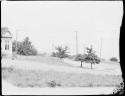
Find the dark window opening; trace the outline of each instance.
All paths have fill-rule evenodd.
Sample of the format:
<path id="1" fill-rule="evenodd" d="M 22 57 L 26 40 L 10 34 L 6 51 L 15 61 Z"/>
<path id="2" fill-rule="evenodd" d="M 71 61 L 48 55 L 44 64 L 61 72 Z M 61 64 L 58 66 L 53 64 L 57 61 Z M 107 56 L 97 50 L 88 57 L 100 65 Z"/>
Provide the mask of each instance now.
<path id="1" fill-rule="evenodd" d="M 5 50 L 7 50 L 7 45 L 5 45 Z"/>

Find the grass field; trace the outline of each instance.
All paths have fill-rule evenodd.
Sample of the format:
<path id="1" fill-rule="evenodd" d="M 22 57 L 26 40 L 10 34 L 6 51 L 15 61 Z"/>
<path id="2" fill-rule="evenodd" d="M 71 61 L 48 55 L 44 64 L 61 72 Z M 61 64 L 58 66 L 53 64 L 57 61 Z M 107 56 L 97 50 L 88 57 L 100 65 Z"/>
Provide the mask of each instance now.
<path id="1" fill-rule="evenodd" d="M 43 71 L 27 70 L 16 69 L 9 67 L 7 68 L 3 68 L 2 71 L 2 78 L 13 84 L 17 86 L 24 87 L 56 87 L 54 86 L 63 87 L 85 87 L 102 86 L 118 86 L 122 80 L 121 76 L 119 75 L 115 76 L 111 75 L 98 75 L 83 73 L 79 74 L 71 73 L 60 72 L 52 71 Z"/>
<path id="2" fill-rule="evenodd" d="M 90 69 L 90 65 L 89 64 L 83 65 L 83 69 L 79 67 L 79 62 L 75 62 L 70 60 L 64 60 L 63 63 L 56 58 L 35 56 L 32 57 L 18 57 L 18 59 L 14 60 L 8 60 L 4 59 L 2 62 L 2 79 L 3 79 L 11 83 L 16 86 L 23 87 L 91 87 L 112 86 L 119 86 L 122 81 L 122 78 L 120 73 L 118 74 L 114 74 L 119 72 L 115 71 L 117 70 L 115 69 L 120 70 L 118 64 L 114 65 L 110 64 L 109 66 L 108 64 L 104 66 L 104 64 L 96 65 L 92 65 L 95 67 L 92 69 Z M 78 66 L 73 66 L 76 65 Z"/>

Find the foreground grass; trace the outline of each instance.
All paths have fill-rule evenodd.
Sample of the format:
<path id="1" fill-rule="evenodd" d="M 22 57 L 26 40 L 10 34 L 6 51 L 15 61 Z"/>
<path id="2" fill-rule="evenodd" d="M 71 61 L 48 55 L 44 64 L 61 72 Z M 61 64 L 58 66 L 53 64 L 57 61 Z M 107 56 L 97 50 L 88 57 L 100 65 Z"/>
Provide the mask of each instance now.
<path id="1" fill-rule="evenodd" d="M 16 69 L 12 67 L 6 67 L 2 68 L 2 79 L 4 79 L 10 82 L 14 85 L 21 87 L 52 87 L 57 87 L 55 86 L 62 87 L 87 87 L 108 86 L 119 86 L 120 82 L 122 82 L 122 77 L 119 75 L 97 75 L 86 73 L 79 73 L 81 74 L 73 73 L 58 72 L 54 71 L 43 71 L 39 70 L 39 71 L 32 70 L 28 70 Z"/>

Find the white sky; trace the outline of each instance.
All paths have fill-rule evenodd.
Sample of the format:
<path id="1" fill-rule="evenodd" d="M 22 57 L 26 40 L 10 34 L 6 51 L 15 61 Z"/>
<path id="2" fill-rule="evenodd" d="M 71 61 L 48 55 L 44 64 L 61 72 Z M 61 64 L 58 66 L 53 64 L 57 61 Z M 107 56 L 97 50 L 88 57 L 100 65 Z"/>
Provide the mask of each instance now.
<path id="1" fill-rule="evenodd" d="M 91 45 L 89 44 L 92 44 L 94 49 L 95 49 L 97 54 L 99 55 L 100 51 L 100 45 L 101 43 L 100 38 L 102 38 L 102 57 L 106 59 L 108 59 L 115 56 L 115 57 L 119 58 L 119 35 L 123 12 L 123 6 L 122 1 L 69 1 L 36 1 L 38 2 L 32 1 L 27 1 L 29 2 L 23 1 L 4 1 L 3 3 L 2 1 L 1 13 L 2 27 L 8 27 L 12 33 L 14 38 L 15 38 L 16 29 L 18 32 L 18 40 L 22 40 L 25 38 L 24 37 L 28 36 L 34 45 L 38 50 L 38 51 L 42 53 L 45 52 L 52 52 L 53 49 L 52 46 L 63 45 L 63 46 L 67 45 L 70 49 L 71 54 L 75 54 L 75 32 L 73 31 L 77 30 L 78 32 L 79 49 L 79 53 L 82 52 L 83 54 L 85 46 L 86 47 Z"/>

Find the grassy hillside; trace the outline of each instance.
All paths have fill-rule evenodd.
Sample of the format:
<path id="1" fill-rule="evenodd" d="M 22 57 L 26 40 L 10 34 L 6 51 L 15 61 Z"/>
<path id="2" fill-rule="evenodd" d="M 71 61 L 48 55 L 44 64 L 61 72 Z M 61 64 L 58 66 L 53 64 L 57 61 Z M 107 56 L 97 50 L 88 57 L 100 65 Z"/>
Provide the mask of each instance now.
<path id="1" fill-rule="evenodd" d="M 87 73 L 79 73 L 81 74 L 71 73 L 59 72 L 51 70 L 50 71 L 46 71 L 38 70 L 40 71 L 32 70 L 28 70 L 16 69 L 11 67 L 5 68 L 6 67 L 2 68 L 2 78 L 15 85 L 21 87 L 57 87 L 55 86 L 62 87 L 86 87 L 103 86 L 119 86 L 120 82 L 122 82 L 122 77 L 119 75 L 98 75 Z"/>
<path id="2" fill-rule="evenodd" d="M 120 82 L 122 82 L 122 76 L 121 78 L 120 68 L 119 64 L 112 64 L 104 63 L 93 65 L 93 69 L 90 68 L 90 64 L 83 63 L 83 68 L 80 67 L 80 62 L 73 61 L 69 59 L 65 59 L 62 61 L 61 61 L 57 58 L 46 56 L 18 56 L 17 59 L 13 60 L 9 59 L 3 59 L 2 62 L 2 79 L 6 80 L 6 81 L 10 82 L 15 85 L 21 87 L 85 87 L 104 86 L 119 86 Z"/>

